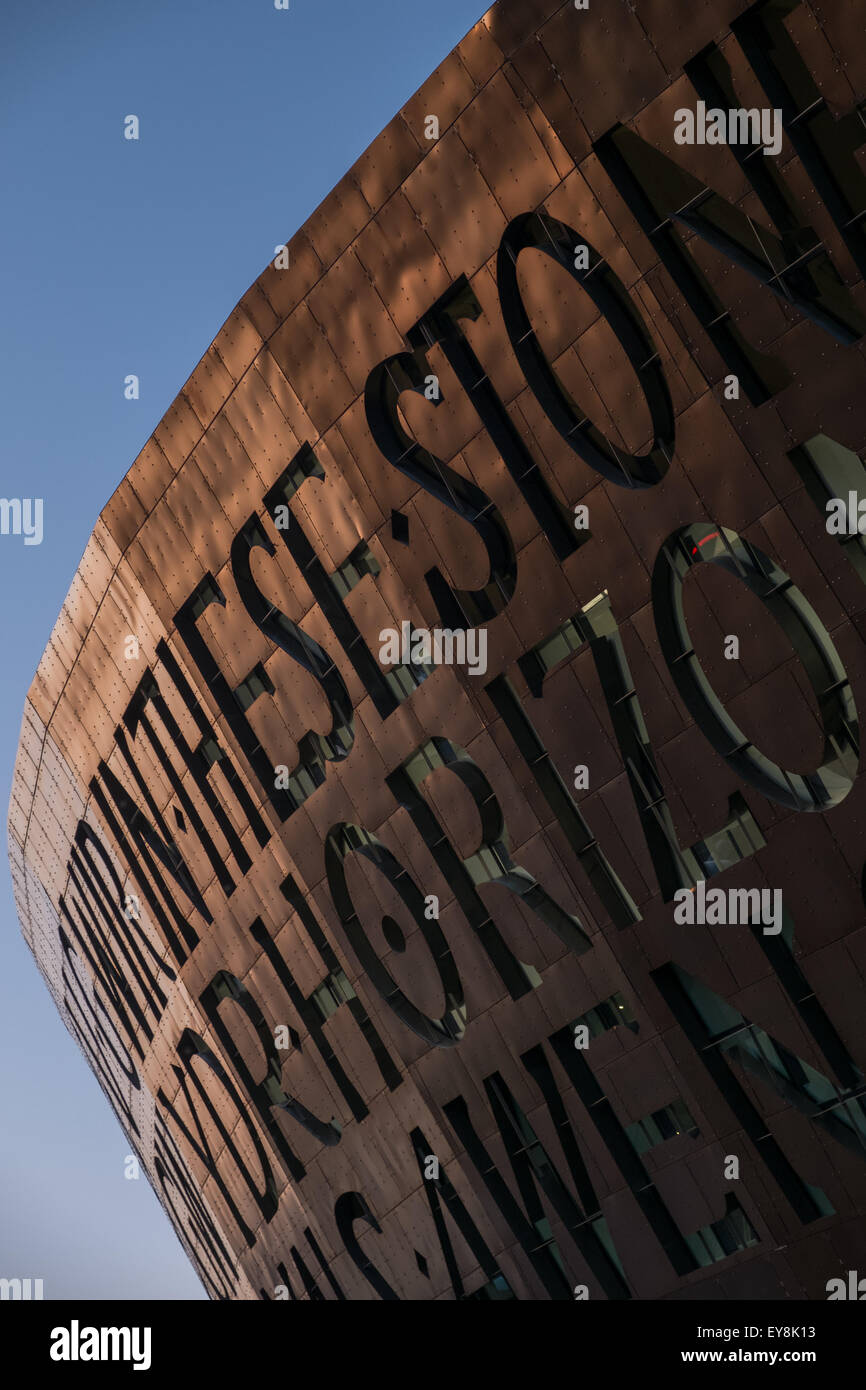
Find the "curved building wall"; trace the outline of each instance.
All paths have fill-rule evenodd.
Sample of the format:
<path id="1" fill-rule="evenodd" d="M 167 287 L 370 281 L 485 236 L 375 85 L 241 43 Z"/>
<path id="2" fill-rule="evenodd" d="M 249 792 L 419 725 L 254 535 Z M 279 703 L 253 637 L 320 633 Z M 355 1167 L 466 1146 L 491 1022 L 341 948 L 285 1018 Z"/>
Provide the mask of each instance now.
<path id="1" fill-rule="evenodd" d="M 864 177 L 858 159 L 865 72 L 854 3 L 689 5 L 499 1 L 402 110 L 242 299 L 99 518 L 27 698 L 10 810 L 10 853 L 21 926 L 44 977 L 211 1295 L 220 1298 L 824 1298 L 827 1281 L 866 1259 L 862 1020 L 866 951 L 860 883 L 866 791 L 858 769 L 858 712 L 866 703 L 862 538 L 829 527 L 826 500 L 864 495 Z M 707 110 L 744 111 L 741 144 L 713 142 Z"/>

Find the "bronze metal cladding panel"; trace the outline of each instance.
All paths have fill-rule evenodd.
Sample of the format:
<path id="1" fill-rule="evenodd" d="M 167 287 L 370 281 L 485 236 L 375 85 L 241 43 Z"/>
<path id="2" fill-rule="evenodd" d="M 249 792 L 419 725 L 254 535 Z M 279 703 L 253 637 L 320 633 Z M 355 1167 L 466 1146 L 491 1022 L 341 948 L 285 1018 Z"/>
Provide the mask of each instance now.
<path id="1" fill-rule="evenodd" d="M 500 0 L 412 98 L 240 302 L 99 518 L 27 698 L 9 814 L 10 860 L 22 929 L 69 1028 L 89 1062 L 213 1298 L 823 1298 L 828 1279 L 866 1259 L 863 861 L 866 779 L 858 775 L 858 712 L 866 697 L 864 558 L 856 517 L 836 534 L 826 503 L 864 496 L 864 177 L 856 155 L 866 64 L 853 0 L 607 4 Z M 706 122 L 742 110 L 746 145 Z"/>

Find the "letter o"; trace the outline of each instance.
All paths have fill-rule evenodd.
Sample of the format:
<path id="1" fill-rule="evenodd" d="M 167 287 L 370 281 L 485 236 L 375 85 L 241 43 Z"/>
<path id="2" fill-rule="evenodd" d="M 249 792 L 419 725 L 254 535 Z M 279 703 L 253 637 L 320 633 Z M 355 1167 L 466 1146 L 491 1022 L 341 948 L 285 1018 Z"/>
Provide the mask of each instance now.
<path id="1" fill-rule="evenodd" d="M 331 897 L 351 945 L 370 980 L 385 1002 L 408 1028 L 433 1046 L 446 1047 L 458 1044 L 465 1032 L 466 1013 L 461 980 L 447 941 L 437 921 L 425 919 L 424 910 L 425 898 L 411 877 L 377 836 L 357 825 L 338 823 L 329 831 L 325 844 L 325 866 Z M 431 1019 L 414 1005 L 402 991 L 382 963 L 370 942 L 356 912 L 346 881 L 345 862 L 353 852 L 361 854 L 377 868 L 395 888 L 419 927 L 436 968 L 446 999 L 446 1012 L 440 1020 Z"/>
<path id="2" fill-rule="evenodd" d="M 652 576 L 652 604 L 661 650 L 681 697 L 706 738 L 737 774 L 769 799 L 797 811 L 827 811 L 840 803 L 851 789 L 858 769 L 859 737 L 857 713 L 845 668 L 827 631 L 805 596 L 775 562 L 733 531 L 703 523 L 680 527 L 669 536 L 658 553 Z M 761 601 L 784 630 L 804 667 L 818 703 L 825 739 L 822 764 L 813 772 L 797 773 L 785 770 L 762 754 L 730 717 L 710 685 L 693 650 L 683 611 L 682 585 L 689 568 L 708 561 L 740 579 Z"/>
<path id="3" fill-rule="evenodd" d="M 621 487 L 644 488 L 657 484 L 665 474 L 674 455 L 675 417 L 666 379 L 654 344 L 624 285 L 595 249 L 571 227 L 541 212 L 518 215 L 505 229 L 497 255 L 497 282 L 501 309 L 509 339 L 529 385 L 552 424 L 573 450 L 601 474 Z M 599 429 L 585 418 L 557 376 L 538 342 L 522 300 L 517 275 L 517 259 L 524 249 L 540 250 L 559 264 L 581 285 L 610 325 L 636 373 L 650 413 L 654 437 L 651 452 L 638 456 L 612 448 Z M 575 269 L 573 251 L 576 242 L 587 246 L 590 266 L 584 272 Z"/>

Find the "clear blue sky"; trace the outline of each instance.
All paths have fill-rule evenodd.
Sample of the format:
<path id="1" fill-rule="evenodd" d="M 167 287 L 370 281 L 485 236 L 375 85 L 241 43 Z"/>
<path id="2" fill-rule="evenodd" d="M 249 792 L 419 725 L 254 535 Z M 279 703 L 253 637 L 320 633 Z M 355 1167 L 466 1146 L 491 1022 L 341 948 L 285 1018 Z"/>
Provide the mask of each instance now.
<path id="1" fill-rule="evenodd" d="M 293 0 L 287 12 L 275 11 L 272 0 L 79 0 L 72 5 L 6 0 L 0 2 L 0 307 L 0 496 L 44 498 L 44 542 L 25 547 L 22 536 L 0 536 L 0 800 L 4 821 L 0 892 L 0 1277 L 43 1277 L 46 1297 L 201 1298 L 204 1293 L 147 1182 L 124 1181 L 125 1139 L 102 1093 L 63 1025 L 18 930 L 5 851 L 5 814 L 25 695 L 96 517 L 243 293 L 393 115 L 484 12 L 484 0 Z M 133 112 L 142 121 L 139 143 L 123 140 L 123 118 Z M 141 400 L 125 401 L 122 382 L 129 372 L 140 376 Z"/>

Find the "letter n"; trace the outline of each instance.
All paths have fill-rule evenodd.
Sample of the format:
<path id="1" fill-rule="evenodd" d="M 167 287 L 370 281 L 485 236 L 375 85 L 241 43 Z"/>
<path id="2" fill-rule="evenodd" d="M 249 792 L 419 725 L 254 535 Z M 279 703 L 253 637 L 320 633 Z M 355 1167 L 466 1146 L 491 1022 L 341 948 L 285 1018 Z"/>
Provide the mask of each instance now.
<path id="1" fill-rule="evenodd" d="M 630 130 L 617 125 L 594 146 L 597 155 L 731 372 L 737 374 L 752 404 L 761 404 L 791 381 L 779 360 L 766 357 L 745 342 L 679 235 L 679 229 L 695 232 L 787 303 L 793 305 L 842 343 L 856 342 L 866 325 L 815 230 L 800 223 L 796 199 L 766 158 L 742 158 L 754 152 L 746 145 L 737 157 L 779 235 L 753 220 Z M 854 112 L 834 124 L 779 18 L 758 42 L 757 37 L 771 6 L 758 6 L 734 29 L 765 85 L 779 90 L 784 125 L 831 213 L 841 225 L 852 220 L 841 185 L 832 176 L 828 158 L 848 163 L 847 189 L 859 189 L 864 180 L 853 158 L 853 150 L 863 143 L 863 130 Z M 728 64 L 712 45 L 688 64 L 686 69 L 701 95 L 724 106 L 738 107 Z M 802 94 L 804 80 L 814 93 L 824 117 L 815 129 L 811 117 L 800 131 L 802 112 L 789 87 L 793 83 Z M 842 232 L 851 249 L 863 256 L 863 228 Z M 757 55 L 779 48 L 762 62 Z"/>

